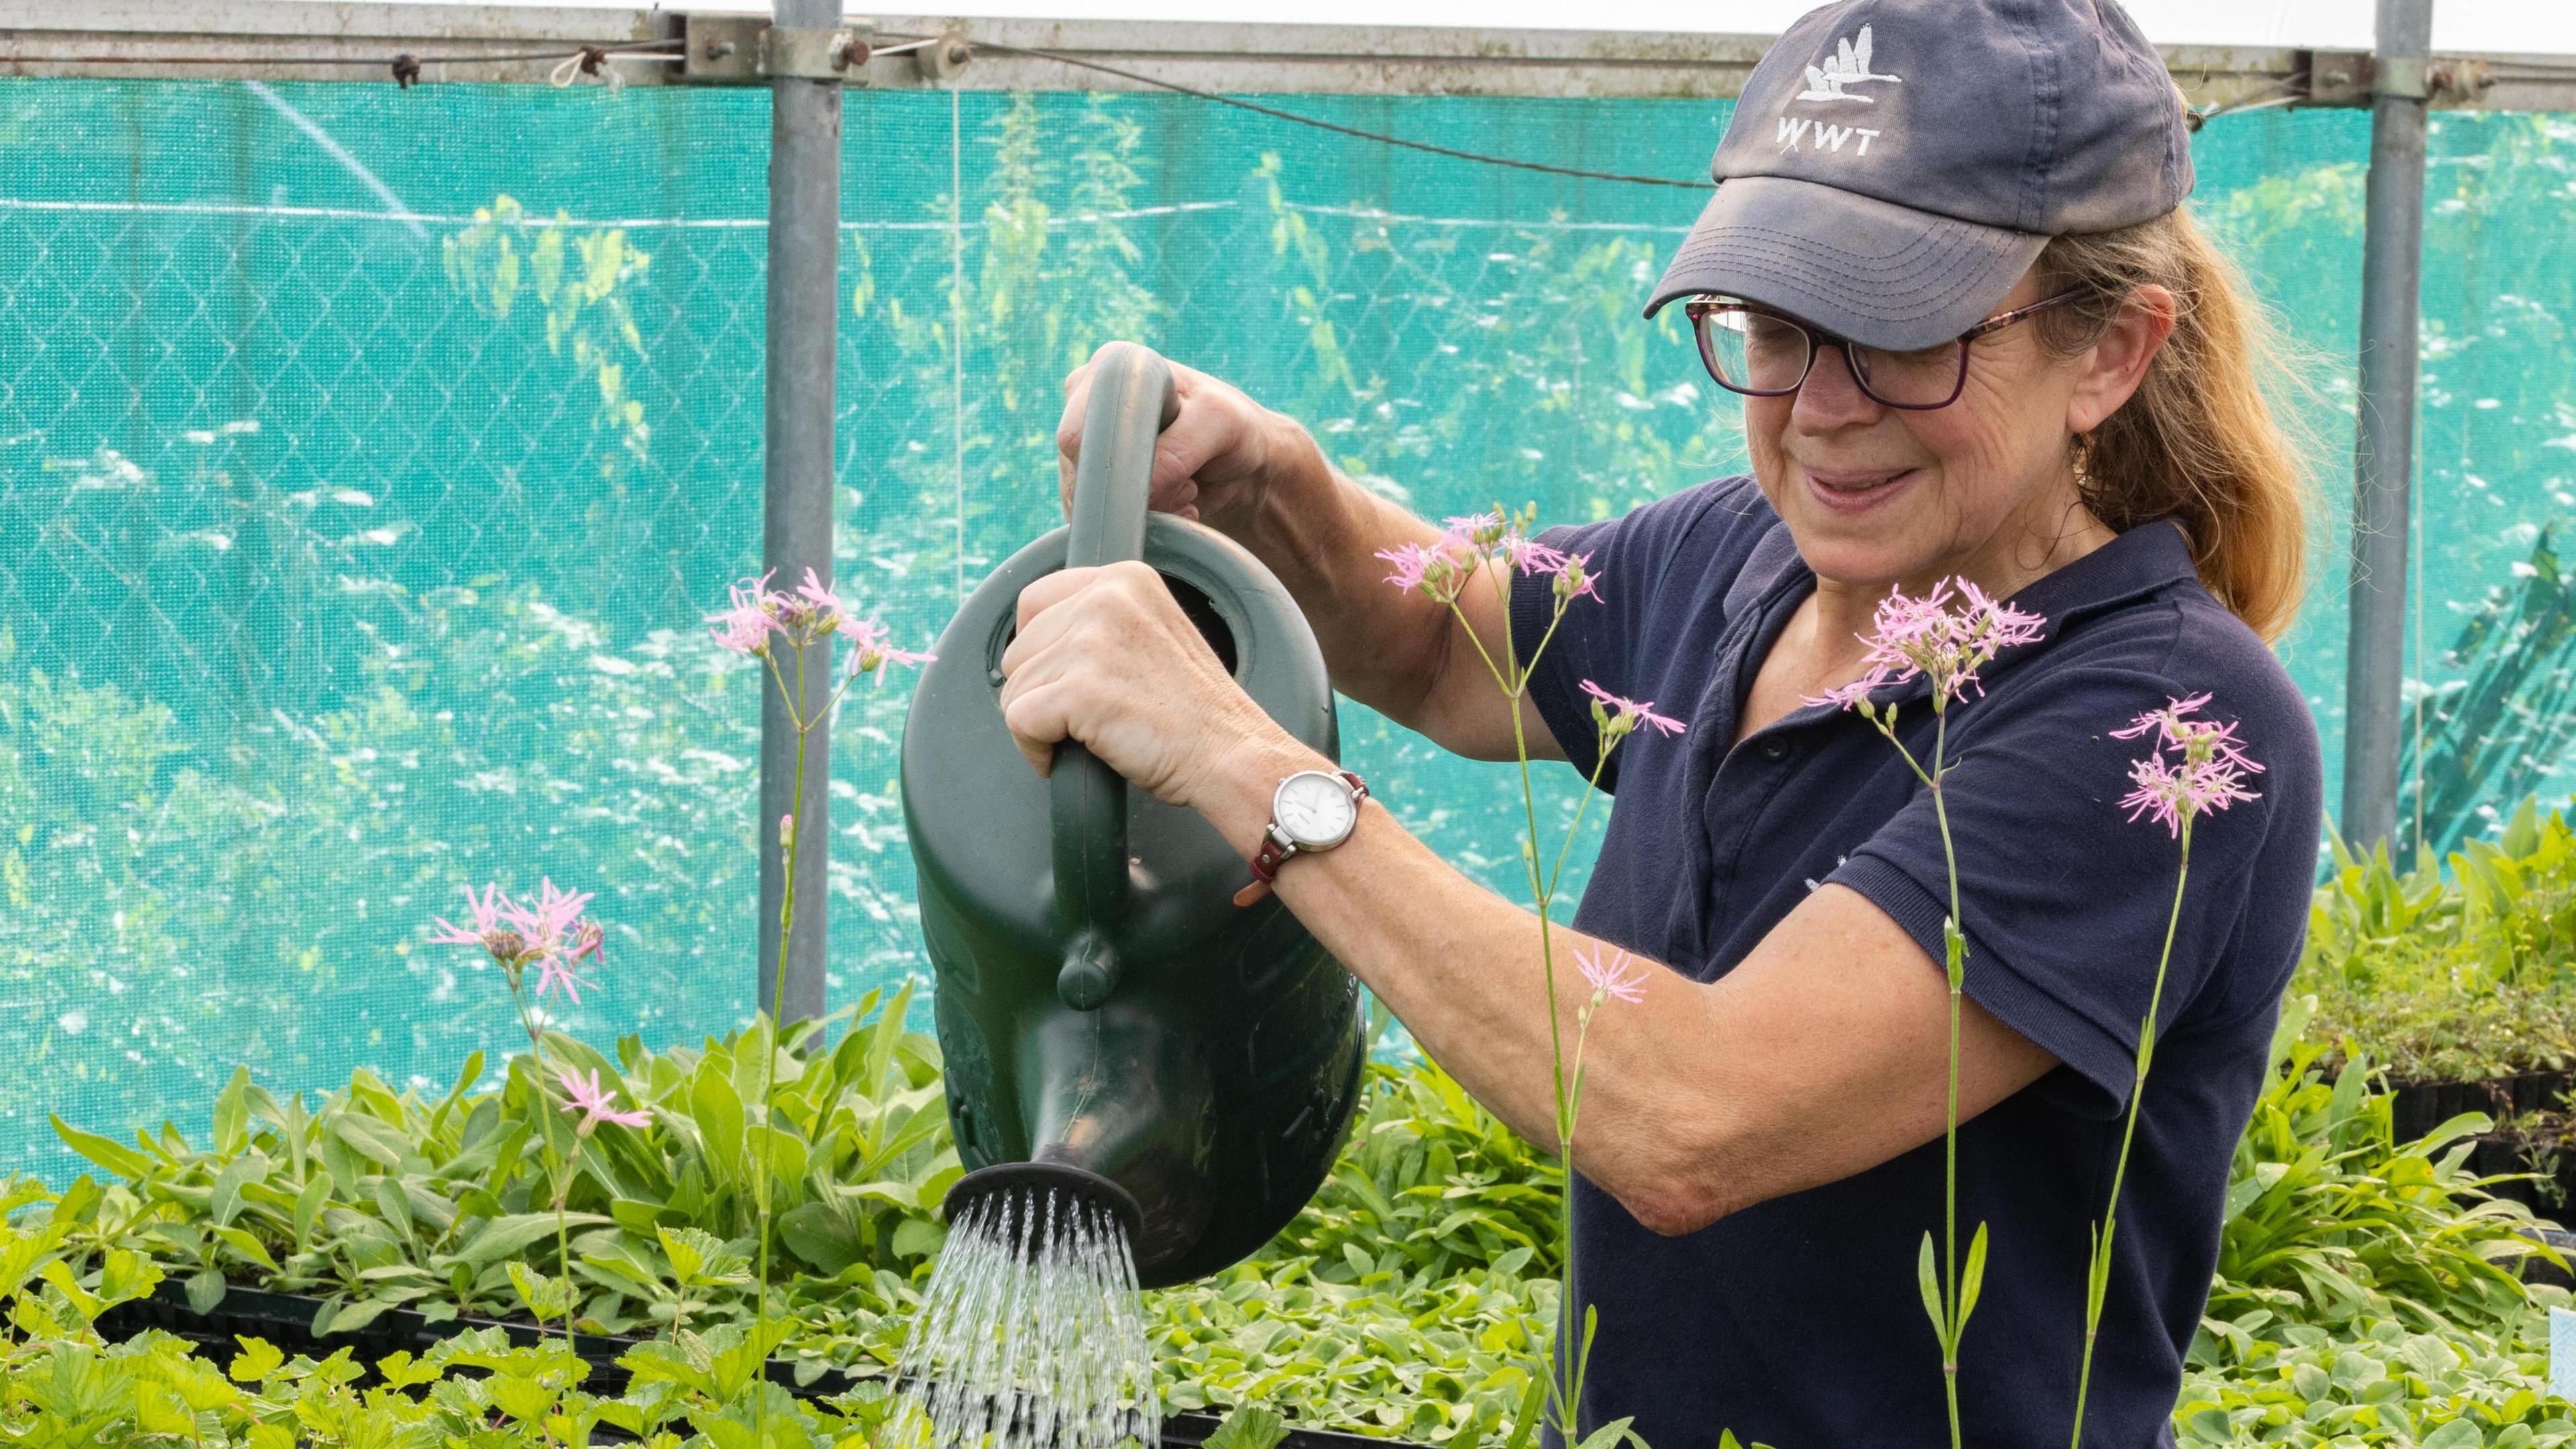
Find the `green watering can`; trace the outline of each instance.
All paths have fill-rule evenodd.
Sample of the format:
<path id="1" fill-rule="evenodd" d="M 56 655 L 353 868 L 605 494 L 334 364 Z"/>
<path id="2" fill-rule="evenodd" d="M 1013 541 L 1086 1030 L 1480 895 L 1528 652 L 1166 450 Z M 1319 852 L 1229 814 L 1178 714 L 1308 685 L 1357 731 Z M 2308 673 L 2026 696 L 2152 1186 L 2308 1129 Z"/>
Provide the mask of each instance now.
<path id="1" fill-rule="evenodd" d="M 947 1196 L 950 1219 L 985 1193 L 1044 1187 L 1087 1196 L 1124 1221 L 1142 1286 L 1182 1283 L 1220 1270 L 1260 1248 L 1294 1217 L 1331 1169 L 1356 1103 L 1365 1056 L 1357 984 L 1274 896 L 1242 909 L 1231 898 L 1250 877 L 1245 862 L 1202 817 L 1136 790 L 1079 745 L 1065 743 L 1042 779 L 1014 746 L 997 705 L 1020 592 L 1057 569 L 1141 559 L 1155 568 L 1236 681 L 1293 737 L 1338 759 L 1335 705 L 1319 645 L 1287 591 L 1252 554 L 1211 529 L 1146 509 L 1155 440 L 1178 410 L 1169 365 L 1148 349 L 1120 344 L 1100 358 L 1087 407 L 1070 523 L 1023 547 L 978 588 L 947 628 L 917 686 L 902 742 L 901 783 L 924 935 L 936 977 L 936 1014 L 952 1128 L 968 1173 Z"/>

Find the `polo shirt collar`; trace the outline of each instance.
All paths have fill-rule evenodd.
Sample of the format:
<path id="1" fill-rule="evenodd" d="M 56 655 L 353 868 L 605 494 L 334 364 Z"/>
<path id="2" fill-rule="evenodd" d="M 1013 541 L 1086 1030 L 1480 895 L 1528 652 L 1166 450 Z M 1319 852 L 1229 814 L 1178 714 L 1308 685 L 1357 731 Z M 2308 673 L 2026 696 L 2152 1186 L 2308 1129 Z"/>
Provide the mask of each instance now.
<path id="1" fill-rule="evenodd" d="M 2073 622 L 2152 595 L 2175 584 L 2196 579 L 2197 568 L 2180 524 L 2158 519 L 2127 530 L 2094 551 L 2034 581 L 2004 602 L 2043 619 L 2039 642 L 2001 653 L 1981 674 L 1987 676 L 2049 645 Z M 1735 612 L 1739 602 L 1756 604 L 1748 613 L 1757 618 L 1786 593 L 1808 591 L 1815 579 L 1782 525 L 1765 537 L 1729 593 L 1729 610 L 1742 625 L 1748 615 Z M 1872 695 L 1882 704 L 1902 704 L 1929 697 L 1929 680 L 1919 675 Z M 1757 626 L 1735 630 L 1729 644 L 1747 648 L 1770 634 Z M 1781 724 L 1802 723 L 1832 711 L 1831 706 L 1803 706 L 1781 720 Z"/>

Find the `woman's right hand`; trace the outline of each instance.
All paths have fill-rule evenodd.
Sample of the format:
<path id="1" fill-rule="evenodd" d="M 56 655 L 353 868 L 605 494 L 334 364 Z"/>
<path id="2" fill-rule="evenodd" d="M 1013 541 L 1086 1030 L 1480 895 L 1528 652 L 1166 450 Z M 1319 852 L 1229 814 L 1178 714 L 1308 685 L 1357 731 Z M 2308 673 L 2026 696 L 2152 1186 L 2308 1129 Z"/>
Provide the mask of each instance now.
<path id="1" fill-rule="evenodd" d="M 1148 507 L 1202 523 L 1240 539 L 1247 533 L 1270 478 L 1274 439 L 1284 421 L 1229 384 L 1176 362 L 1170 364 L 1179 406 L 1174 422 L 1157 439 Z M 1068 516 L 1089 389 L 1099 358 L 1095 357 L 1070 373 L 1065 383 L 1066 401 L 1057 431 L 1061 494 Z"/>

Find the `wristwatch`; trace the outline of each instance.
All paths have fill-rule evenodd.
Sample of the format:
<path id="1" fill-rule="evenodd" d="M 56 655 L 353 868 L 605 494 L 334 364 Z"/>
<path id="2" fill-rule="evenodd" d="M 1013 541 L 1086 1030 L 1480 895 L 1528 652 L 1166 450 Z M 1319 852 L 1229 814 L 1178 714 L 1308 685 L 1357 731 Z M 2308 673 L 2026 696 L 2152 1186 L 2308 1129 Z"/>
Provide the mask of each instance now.
<path id="1" fill-rule="evenodd" d="M 1284 776 L 1274 792 L 1272 814 L 1259 850 L 1250 862 L 1255 878 L 1233 897 L 1237 907 L 1252 905 L 1270 893 L 1279 867 L 1293 854 L 1326 851 L 1344 842 L 1356 827 L 1360 802 L 1370 794 L 1366 783 L 1355 773 L 1302 770 Z"/>

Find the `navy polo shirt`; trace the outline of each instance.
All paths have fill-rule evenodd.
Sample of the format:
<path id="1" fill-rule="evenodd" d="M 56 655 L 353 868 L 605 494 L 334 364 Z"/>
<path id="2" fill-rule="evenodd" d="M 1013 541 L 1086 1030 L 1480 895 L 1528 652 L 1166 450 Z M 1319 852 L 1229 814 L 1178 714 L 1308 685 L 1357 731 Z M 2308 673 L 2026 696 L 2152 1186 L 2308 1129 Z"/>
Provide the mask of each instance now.
<path id="1" fill-rule="evenodd" d="M 2305 701 L 2264 643 L 2202 588 L 2180 530 L 2161 522 L 2136 528 L 2019 592 L 2013 603 L 2046 619 L 2044 639 L 1999 658 L 1950 717 L 1948 797 L 1960 864 L 1967 995 L 2063 1064 L 1960 1129 L 1960 1246 L 1982 1220 L 1992 1236 L 1983 1293 L 1963 1341 L 1959 1388 L 1965 1441 L 1982 1449 L 2064 1446 L 2071 1432 L 2091 1226 L 2104 1210 L 2178 861 L 2173 838 L 2116 806 L 2147 743 L 2108 735 L 2173 696 L 2209 692 L 2208 717 L 2239 720 L 2262 797 L 2201 821 L 2122 1210 L 2089 1397 L 2087 1445 L 2140 1449 L 2162 1442 L 2216 1260 L 2230 1161 L 2264 1072 L 2279 999 L 2301 949 L 2322 820 L 2319 747 Z M 1706 982 L 1724 974 L 1820 882 L 1841 883 L 1871 899 L 1939 963 L 1948 886 L 1931 800 L 1888 742 L 1853 712 L 1805 706 L 1736 744 L 1737 720 L 1760 664 L 1815 578 L 1749 478 L 1703 484 L 1605 523 L 1550 530 L 1545 543 L 1589 556 L 1602 598 L 1574 603 L 1532 677 L 1533 700 L 1578 770 L 1592 768 L 1596 734 L 1582 680 L 1686 719 L 1684 735 L 1632 734 L 1601 775 L 1616 801 L 1576 927 Z M 1591 1183 L 1576 1180 L 1573 1255 L 1578 1296 L 1600 1314 L 1583 1407 L 1587 1426 L 1628 1414 L 1656 1449 L 1714 1444 L 1721 1428 L 1785 1449 L 1947 1445 L 1940 1354 L 1916 1287 L 1919 1241 L 1942 1224 L 1943 1148 L 1938 1139 L 1851 1178 L 1746 1208 L 1686 1237 L 1657 1236 Z M 1908 747 L 1928 761 L 1934 719 L 1922 680 L 1892 688 Z M 1513 635 L 1525 652 L 1542 634 L 1552 598 L 1534 574 L 1515 589 Z"/>

